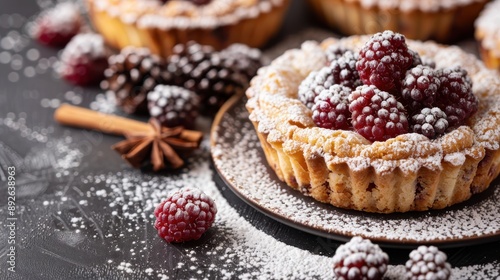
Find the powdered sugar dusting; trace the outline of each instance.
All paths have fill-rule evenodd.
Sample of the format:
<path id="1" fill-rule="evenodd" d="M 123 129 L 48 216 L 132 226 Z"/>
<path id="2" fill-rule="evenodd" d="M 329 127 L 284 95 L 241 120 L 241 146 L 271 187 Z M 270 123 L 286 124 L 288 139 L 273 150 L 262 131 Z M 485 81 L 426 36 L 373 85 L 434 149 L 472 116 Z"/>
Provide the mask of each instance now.
<path id="1" fill-rule="evenodd" d="M 361 235 L 372 239 L 396 242 L 404 240 L 415 242 L 424 242 L 467 239 L 500 234 L 500 214 L 498 210 L 500 198 L 500 187 L 491 185 L 489 194 L 473 203 L 467 203 L 445 210 L 412 214 L 394 215 L 359 214 L 360 212 L 340 210 L 336 208 L 306 199 L 301 193 L 292 190 L 274 176 L 267 165 L 257 137 L 253 131 L 252 123 L 245 121 L 248 117 L 241 101 L 237 107 L 223 118 L 218 129 L 213 136 L 215 143 L 213 150 L 216 165 L 224 177 L 229 180 L 234 188 L 249 200 L 285 219 L 322 232 L 343 235 Z M 352 169 L 362 168 L 369 164 L 363 157 L 353 159 L 349 162 Z M 456 155 L 448 157 L 452 161 L 460 160 L 461 156 Z M 234 122 L 243 124 L 239 127 L 234 126 Z"/>
<path id="2" fill-rule="evenodd" d="M 485 48 L 493 51 L 497 57 L 500 57 L 500 48 L 498 48 L 498 44 L 500 36 L 500 21 L 498 18 L 500 10 L 500 0 L 489 2 L 478 18 L 475 23 L 476 29 L 476 37 L 481 41 L 481 45 Z"/>

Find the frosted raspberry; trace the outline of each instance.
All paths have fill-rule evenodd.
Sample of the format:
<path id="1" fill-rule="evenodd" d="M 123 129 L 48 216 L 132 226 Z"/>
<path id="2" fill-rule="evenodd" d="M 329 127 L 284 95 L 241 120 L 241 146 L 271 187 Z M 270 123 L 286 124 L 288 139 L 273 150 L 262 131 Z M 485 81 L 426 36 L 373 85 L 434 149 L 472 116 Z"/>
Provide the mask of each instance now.
<path id="1" fill-rule="evenodd" d="M 83 21 L 77 5 L 69 2 L 64 2 L 42 12 L 35 20 L 32 27 L 31 32 L 32 37 L 36 39 L 43 44 L 55 47 L 63 47 L 80 31 Z"/>
<path id="2" fill-rule="evenodd" d="M 343 245 L 339 246 L 333 258 L 333 263 L 334 273 L 337 279 L 354 280 L 376 280 L 381 279 L 387 270 L 387 267 L 389 259 L 387 254 L 381 250 L 379 246 L 371 243 L 371 241 L 358 236 L 351 239 L 351 240 Z"/>
<path id="3" fill-rule="evenodd" d="M 356 65 L 358 72 L 363 83 L 367 85 L 373 85 L 382 90 L 394 94 L 399 93 L 401 86 L 401 81 L 404 77 L 407 69 L 412 65 L 412 55 L 409 51 L 405 41 L 405 37 L 401 34 L 390 31 L 385 31 L 382 33 L 377 33 L 371 37 L 369 41 L 362 48 L 359 53 L 359 59 Z"/>
<path id="4" fill-rule="evenodd" d="M 80 34 L 74 37 L 67 45 L 61 54 L 60 63 L 58 70 L 59 74 L 65 79 L 77 85 L 85 86 L 86 85 L 97 85 L 100 81 L 104 79 L 104 72 L 108 65 L 108 59 L 104 42 L 104 40 L 101 35 L 89 33 L 87 34 Z"/>
<path id="5" fill-rule="evenodd" d="M 438 107 L 446 113 L 450 127 L 458 126 L 464 124 L 466 119 L 476 112 L 478 108 L 478 100 L 472 91 L 472 81 L 468 76 L 466 71 L 457 65 L 456 67 L 442 69 L 438 74 L 441 83 L 434 106 Z"/>
<path id="6" fill-rule="evenodd" d="M 168 242 L 181 242 L 199 239 L 211 226 L 215 218 L 217 211 L 214 201 L 203 192 L 195 188 L 185 187 L 173 193 L 164 201 L 157 206 L 154 212 L 156 218 L 155 227 L 157 229 L 159 236 Z"/>
<path id="7" fill-rule="evenodd" d="M 408 132 L 408 121 L 406 116 L 406 112 L 403 105 L 392 95 L 384 91 L 379 90 L 374 86 L 368 86 L 364 85 L 359 87 L 349 95 L 350 104 L 349 109 L 352 115 L 352 124 L 355 130 L 370 141 L 383 141 Z"/>
<path id="8" fill-rule="evenodd" d="M 409 256 L 410 258 L 406 263 L 406 279 L 416 280 L 421 279 L 446 280 L 450 278 L 451 272 L 451 268 L 450 264 L 446 262 L 447 258 L 446 254 L 438 250 L 438 248 L 434 246 L 426 247 L 428 246 L 419 246 L 418 249 L 412 251 Z"/>
<path id="9" fill-rule="evenodd" d="M 313 113 L 313 120 L 317 126 L 330 129 L 342 129 L 347 130 L 350 126 L 350 115 L 348 101 L 348 97 L 351 92 L 351 90 L 347 87 L 339 85 L 334 85 L 327 89 L 323 90 L 315 99 L 314 105 L 312 109 Z"/>
<path id="10" fill-rule="evenodd" d="M 440 81 L 438 77 L 436 77 L 434 69 L 420 65 L 407 71 L 405 79 L 403 81 L 402 90 L 401 94 L 410 112 L 419 112 L 422 108 L 431 106 L 434 102 L 440 85 Z"/>
<path id="11" fill-rule="evenodd" d="M 314 99 L 324 90 L 330 88 L 330 86 L 334 85 L 334 78 L 332 74 L 332 70 L 329 66 L 321 68 L 319 71 L 314 71 L 309 74 L 306 78 L 300 85 L 298 91 L 298 96 L 299 100 L 303 103 L 311 110 L 314 104 Z"/>
<path id="12" fill-rule="evenodd" d="M 446 114 L 440 109 L 436 107 L 432 108 L 423 108 L 420 113 L 413 115 L 411 119 L 411 131 L 417 133 L 421 134 L 431 139 L 432 139 L 444 134 L 449 125 L 448 123 Z"/>

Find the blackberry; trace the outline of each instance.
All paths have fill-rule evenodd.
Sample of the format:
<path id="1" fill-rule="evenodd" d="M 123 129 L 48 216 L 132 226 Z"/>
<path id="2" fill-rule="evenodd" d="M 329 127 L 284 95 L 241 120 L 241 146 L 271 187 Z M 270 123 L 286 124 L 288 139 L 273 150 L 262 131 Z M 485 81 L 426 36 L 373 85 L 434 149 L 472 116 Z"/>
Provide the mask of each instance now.
<path id="1" fill-rule="evenodd" d="M 332 70 L 329 66 L 325 66 L 318 71 L 314 71 L 309 74 L 306 78 L 300 85 L 298 91 L 298 99 L 303 103 L 311 110 L 314 105 L 314 101 L 316 97 L 324 90 L 329 88 L 336 83 L 334 83 L 334 78 L 332 74 Z"/>
<path id="2" fill-rule="evenodd" d="M 256 48 L 251 48 L 244 44 L 234 43 L 229 46 L 221 51 L 220 54 L 224 59 L 228 60 L 227 64 L 230 65 L 246 76 L 247 79 L 250 80 L 257 74 L 258 69 L 268 62 L 264 59 L 260 50 Z"/>
<path id="3" fill-rule="evenodd" d="M 337 279 L 354 280 L 372 280 L 381 279 L 387 270 L 387 267 L 389 259 L 387 254 L 381 250 L 379 246 L 371 243 L 371 241 L 357 236 L 354 237 L 348 242 L 338 247 L 333 258 L 333 265 L 334 273 Z"/>
<path id="4" fill-rule="evenodd" d="M 411 127 L 410 129 L 412 132 L 421 134 L 431 139 L 435 138 L 444 134 L 449 125 L 448 124 L 447 117 L 445 113 L 440 109 L 436 107 L 431 108 L 423 108 L 420 113 L 413 115 L 411 119 Z"/>
<path id="5" fill-rule="evenodd" d="M 165 84 L 181 86 L 193 91 L 200 96 L 203 114 L 214 114 L 224 102 L 234 95 L 243 93 L 249 83 L 250 77 L 256 69 L 255 62 L 250 55 L 246 59 L 242 59 L 245 50 L 236 48 L 221 52 L 214 51 L 211 47 L 198 44 L 194 42 L 190 42 L 185 45 L 180 44 L 174 47 L 173 54 L 168 60 L 167 70 L 162 75 Z M 249 53 L 256 53 L 251 49 L 247 49 Z"/>
<path id="6" fill-rule="evenodd" d="M 434 102 L 440 85 L 440 81 L 438 77 L 436 77 L 434 69 L 423 65 L 419 65 L 407 71 L 406 76 L 403 81 L 401 94 L 410 113 L 419 112 L 422 108 L 431 106 Z"/>
<path id="7" fill-rule="evenodd" d="M 325 52 L 327 57 L 328 65 L 333 61 L 339 58 L 344 55 L 344 53 L 348 52 L 348 51 L 352 52 L 353 51 L 349 49 L 344 47 L 337 44 L 332 44 L 327 48 Z"/>
<path id="8" fill-rule="evenodd" d="M 356 69 L 356 63 L 358 59 L 358 55 L 348 50 L 344 52 L 344 54 L 335 60 L 331 61 L 330 67 L 332 72 L 334 83 L 342 85 L 348 87 L 353 90 L 358 86 L 362 85 L 359 75 L 358 71 Z"/>
<path id="9" fill-rule="evenodd" d="M 198 115 L 199 99 L 195 93 L 186 89 L 175 86 L 162 85 L 158 85 L 147 95 L 150 116 L 158 120 L 162 126 L 172 127 L 181 126 L 188 128 L 193 128 L 196 119 Z"/>
<path id="10" fill-rule="evenodd" d="M 147 96 L 148 92 L 152 91 L 156 85 L 161 83 L 162 79 L 160 75 L 162 72 L 163 61 L 158 56 L 151 54 L 149 50 L 145 48 L 126 47 L 118 54 L 110 56 L 108 60 L 109 66 L 104 72 L 105 80 L 101 82 L 101 88 L 114 94 L 116 99 L 117 105 L 123 109 L 127 113 L 147 114 Z"/>
<path id="11" fill-rule="evenodd" d="M 185 187 L 169 195 L 166 199 L 157 206 L 154 212 L 156 219 L 154 226 L 158 232 L 159 236 L 168 242 L 181 242 L 199 239 L 213 224 L 217 210 L 215 203 L 211 198 L 201 191 L 195 188 Z"/>
<path id="12" fill-rule="evenodd" d="M 312 114 L 313 120 L 317 126 L 330 129 L 342 129 L 346 130 L 350 128 L 350 116 L 348 100 L 349 95 L 351 92 L 350 88 L 340 85 L 334 85 L 327 89 L 323 90 L 315 99 L 314 106 L 312 107 L 313 115 Z"/>
<path id="13" fill-rule="evenodd" d="M 406 263 L 406 279 L 416 280 L 419 279 L 426 279 L 445 280 L 450 278 L 451 272 L 451 268 L 450 264 L 446 262 L 447 258 L 446 254 L 438 250 L 438 248 L 434 246 L 419 246 L 417 249 L 412 251 L 409 256 L 410 258 Z"/>
<path id="14" fill-rule="evenodd" d="M 476 112 L 478 108 L 478 100 L 472 91 L 472 82 L 466 71 L 458 66 L 455 67 L 442 69 L 437 73 L 441 83 L 434 106 L 438 107 L 446 113 L 450 127 L 458 126 L 464 124 L 466 119 Z"/>
<path id="15" fill-rule="evenodd" d="M 390 31 L 385 31 L 382 33 L 377 33 L 371 37 L 369 41 L 363 46 L 359 53 L 359 59 L 356 65 L 358 71 L 362 82 L 367 85 L 373 85 L 382 90 L 394 94 L 399 93 L 401 86 L 401 81 L 404 77 L 407 69 L 412 65 L 412 55 L 409 51 L 405 41 L 405 37 L 401 34 Z"/>
<path id="16" fill-rule="evenodd" d="M 408 121 L 406 116 L 406 112 L 403 105 L 397 101 L 395 97 L 389 93 L 380 90 L 373 86 L 364 85 L 359 87 L 349 95 L 350 102 L 349 109 L 352 115 L 352 124 L 355 130 L 370 141 L 383 141 L 408 132 Z"/>
<path id="17" fill-rule="evenodd" d="M 103 37 L 97 34 L 87 33 L 77 35 L 69 42 L 61 53 L 60 64 L 57 70 L 62 77 L 74 84 L 84 86 L 98 84 L 104 77 L 104 72 L 108 65 L 108 58 Z"/>

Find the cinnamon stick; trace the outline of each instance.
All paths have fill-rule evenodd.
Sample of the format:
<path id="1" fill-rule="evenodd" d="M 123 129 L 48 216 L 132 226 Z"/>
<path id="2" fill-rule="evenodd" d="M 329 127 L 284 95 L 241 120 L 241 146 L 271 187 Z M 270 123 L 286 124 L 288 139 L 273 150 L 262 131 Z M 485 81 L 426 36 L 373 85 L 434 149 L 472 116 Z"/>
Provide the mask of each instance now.
<path id="1" fill-rule="evenodd" d="M 54 112 L 54 119 L 61 124 L 80 128 L 96 130 L 105 133 L 125 136 L 126 135 L 141 132 L 154 132 L 152 127 L 147 123 L 109 114 L 98 112 L 88 109 L 67 104 L 63 104 Z M 184 129 L 179 137 L 182 139 L 199 144 L 202 140 L 203 134 L 201 131 L 189 130 Z"/>

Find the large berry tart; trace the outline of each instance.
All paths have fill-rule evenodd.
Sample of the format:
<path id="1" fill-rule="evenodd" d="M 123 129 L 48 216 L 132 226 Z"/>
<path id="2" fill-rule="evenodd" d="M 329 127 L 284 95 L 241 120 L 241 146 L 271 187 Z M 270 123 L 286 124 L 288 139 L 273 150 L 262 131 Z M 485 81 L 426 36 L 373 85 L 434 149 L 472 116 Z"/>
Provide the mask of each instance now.
<path id="1" fill-rule="evenodd" d="M 290 0 L 86 0 L 90 16 L 94 26 L 105 38 L 110 45 L 119 48 L 127 46 L 146 47 L 150 48 L 153 53 L 167 57 L 175 45 L 179 43 L 185 43 L 192 40 L 204 45 L 210 45 L 217 49 L 222 49 L 235 42 L 242 43 L 254 47 L 259 47 L 266 43 L 279 28 L 288 4 Z"/>
<path id="2" fill-rule="evenodd" d="M 346 34 L 369 34 L 389 29 L 403 34 L 410 39 L 426 40 L 433 39 L 441 42 L 457 40 L 473 33 L 473 23 L 488 0 L 390 0 L 308 0 L 314 11 L 328 24 Z"/>
<path id="3" fill-rule="evenodd" d="M 456 47 L 447 47 L 431 42 L 406 41 L 403 35 L 388 31 L 371 36 L 354 36 L 338 40 L 328 39 L 321 43 L 305 42 L 300 49 L 290 50 L 259 71 L 247 92 L 248 99 L 247 106 L 268 162 L 279 178 L 295 189 L 322 202 L 343 208 L 384 213 L 440 209 L 467 200 L 474 194 L 484 191 L 500 172 L 500 104 L 497 97 L 500 92 L 500 78 L 475 58 Z"/>

